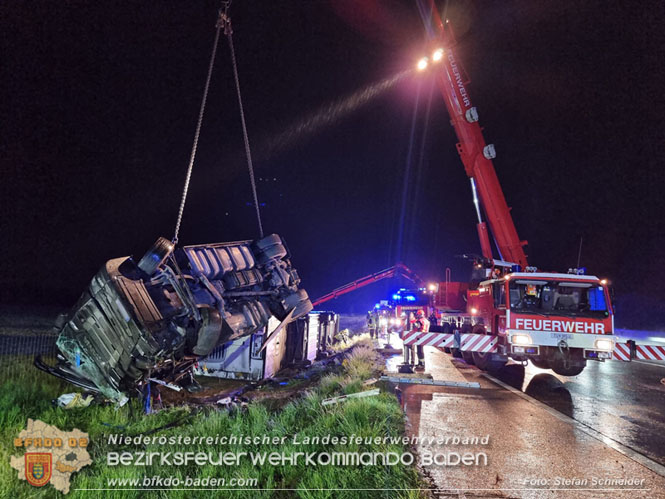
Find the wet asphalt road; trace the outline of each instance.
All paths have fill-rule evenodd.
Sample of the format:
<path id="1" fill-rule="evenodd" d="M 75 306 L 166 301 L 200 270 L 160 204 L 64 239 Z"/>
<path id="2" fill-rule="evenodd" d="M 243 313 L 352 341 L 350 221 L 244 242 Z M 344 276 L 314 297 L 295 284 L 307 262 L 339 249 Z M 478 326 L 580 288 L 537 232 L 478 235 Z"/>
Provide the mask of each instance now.
<path id="1" fill-rule="evenodd" d="M 638 362 L 627 363 L 612 361 L 601 363 L 591 361 L 579 376 L 570 378 L 558 375 L 548 370 L 541 370 L 530 364 L 525 368 L 518 365 L 506 366 L 503 371 L 493 375 L 498 379 L 519 389 L 531 396 L 564 414 L 592 428 L 602 434 L 647 456 L 665 466 L 665 364 Z M 524 379 L 520 386 L 519 381 L 523 370 Z"/>
<path id="2" fill-rule="evenodd" d="M 439 496 L 494 497 L 665 497 L 665 383 L 665 368 L 655 364 L 610 362 L 589 364 L 581 375 L 569 379 L 531 366 L 510 365 L 494 375 L 497 383 L 477 369 L 432 348 L 427 353 L 427 373 L 437 379 L 455 381 L 477 381 L 482 385 L 480 390 L 401 384 L 401 399 L 409 422 L 408 433 L 420 436 L 489 435 L 490 445 L 450 446 L 419 444 L 418 453 L 458 451 L 486 452 L 490 460 L 488 466 L 431 466 L 425 467 Z M 624 480 L 618 483 L 598 484 L 598 480 Z"/>

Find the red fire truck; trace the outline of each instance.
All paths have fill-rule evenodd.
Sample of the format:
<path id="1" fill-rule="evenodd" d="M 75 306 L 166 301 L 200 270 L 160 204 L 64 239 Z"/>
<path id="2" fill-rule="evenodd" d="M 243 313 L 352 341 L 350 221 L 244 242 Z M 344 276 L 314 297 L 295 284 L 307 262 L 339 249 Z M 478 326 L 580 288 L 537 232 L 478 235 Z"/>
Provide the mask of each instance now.
<path id="1" fill-rule="evenodd" d="M 494 146 L 485 142 L 478 120 L 478 111 L 472 104 L 467 87 L 468 79 L 455 55 L 456 42 L 448 23 L 443 22 L 431 0 L 431 15 L 423 16 L 430 41 L 430 55 L 418 61 L 418 71 L 433 70 L 458 139 L 457 149 L 469 179 L 478 222 L 477 227 L 482 255 L 474 256 L 471 282 L 453 282 L 447 274 L 446 281 L 426 288 L 432 295 L 427 314 L 433 310 L 441 322 L 427 332 L 407 331 L 403 337 L 404 344 L 429 346 L 458 351 L 468 361 L 485 370 L 499 369 L 511 358 L 520 361 L 530 360 L 537 367 L 553 370 L 560 375 L 575 376 L 583 370 L 588 360 L 665 360 L 665 347 L 654 345 L 638 345 L 632 341 L 617 343 L 610 289 L 606 280 L 584 274 L 580 269 L 569 269 L 567 273 L 544 272 L 529 265 L 524 249 L 527 243 L 519 238 L 492 162 L 496 155 Z M 398 272 L 414 276 L 402 263 L 394 267 L 350 283 L 315 301 L 316 305 L 380 279 L 395 276 Z M 494 257 L 488 231 L 493 233 L 498 259 Z"/>
<path id="2" fill-rule="evenodd" d="M 477 227 L 482 255 L 475 258 L 473 278 L 467 289 L 466 283 L 447 283 L 444 294 L 440 283 L 435 304 L 442 310 L 445 321 L 452 325 L 464 328 L 465 332 L 496 337 L 491 351 L 470 351 L 464 356 L 483 369 L 495 369 L 506 363 L 509 357 L 519 360 L 530 359 L 537 367 L 550 368 L 561 375 L 576 375 L 582 371 L 588 359 L 610 359 L 614 348 L 613 312 L 606 282 L 596 277 L 583 275 L 578 271 L 567 273 L 541 272 L 529 265 L 523 248 L 527 243 L 519 238 L 492 162 L 495 155 L 494 146 L 485 142 L 478 120 L 478 112 L 472 103 L 467 88 L 468 80 L 455 54 L 455 40 L 449 25 L 441 20 L 432 2 L 431 25 L 427 26 L 431 47 L 431 56 L 420 61 L 417 69 L 433 71 L 458 139 L 457 148 L 471 185 L 472 194 L 478 220 Z M 459 303 L 466 293 L 466 309 L 447 311 L 443 302 Z M 500 259 L 494 259 L 487 224 L 492 233 Z M 444 323 L 440 332 L 448 331 Z M 481 218 L 484 211 L 488 224 Z"/>

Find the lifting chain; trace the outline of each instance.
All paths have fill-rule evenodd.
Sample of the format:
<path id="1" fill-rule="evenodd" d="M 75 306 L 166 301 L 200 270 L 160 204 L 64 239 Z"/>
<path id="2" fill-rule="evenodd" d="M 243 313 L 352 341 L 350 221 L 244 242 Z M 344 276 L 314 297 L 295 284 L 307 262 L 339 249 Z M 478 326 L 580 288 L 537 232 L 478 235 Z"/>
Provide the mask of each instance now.
<path id="1" fill-rule="evenodd" d="M 240 114 L 245 149 L 253 197 L 259 229 L 260 238 L 264 235 L 260 212 L 253 166 L 243 105 L 242 100 L 236 59 L 232 36 L 231 20 L 228 14 L 231 2 L 226 0 L 222 5 L 216 25 L 216 31 L 205 84 L 192 148 L 177 218 L 174 234 L 172 241 L 175 245 L 177 243 L 194 164 L 210 85 L 221 29 L 228 38 Z"/>
<path id="2" fill-rule="evenodd" d="M 252 159 L 247 129 L 243 104 L 240 87 L 235 51 L 232 36 L 233 32 L 231 24 L 231 20 L 227 13 L 230 6 L 230 2 L 225 2 L 224 12 L 220 11 L 220 15 L 217 26 L 218 31 L 222 26 L 228 40 L 232 63 L 233 71 L 240 114 L 243 137 L 246 156 L 253 198 L 259 230 L 260 237 L 263 238 L 264 234 L 262 223 L 255 179 Z"/>
<path id="3" fill-rule="evenodd" d="M 216 27 L 216 31 L 205 84 L 196 128 L 186 176 L 177 218 L 173 239 L 172 241 L 174 245 L 178 243 L 178 238 L 186 201 L 196 154 L 204 114 L 207 100 L 208 93 L 217 50 L 220 32 L 219 22 Z"/>

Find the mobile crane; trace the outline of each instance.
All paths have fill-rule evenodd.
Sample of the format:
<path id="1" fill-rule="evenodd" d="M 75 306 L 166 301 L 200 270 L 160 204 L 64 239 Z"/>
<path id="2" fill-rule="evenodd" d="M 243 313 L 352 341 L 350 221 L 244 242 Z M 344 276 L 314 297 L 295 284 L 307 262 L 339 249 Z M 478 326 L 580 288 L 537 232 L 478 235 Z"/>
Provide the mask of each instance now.
<path id="1" fill-rule="evenodd" d="M 431 0 L 431 15 L 425 19 L 432 56 L 419 60 L 418 70 L 432 69 L 458 140 L 457 149 L 470 182 L 478 221 L 477 226 L 482 256 L 475 259 L 472 281 L 467 288 L 461 282 L 457 288 L 466 294 L 465 324 L 471 333 L 495 336 L 491 351 L 471 351 L 465 357 L 484 370 L 496 369 L 504 365 L 510 357 L 522 361 L 529 359 L 538 367 L 549 368 L 562 375 L 575 376 L 584 369 L 587 359 L 611 359 L 615 344 L 613 313 L 607 281 L 572 269 L 569 273 L 541 272 L 529 266 L 524 247 L 528 242 L 520 240 L 492 162 L 496 155 L 494 145 L 486 143 L 479 122 L 478 112 L 472 103 L 466 86 L 469 82 L 455 54 L 456 41 L 447 21 L 443 22 Z M 446 331 L 446 321 L 459 325 L 460 311 L 448 312 L 444 308 L 442 332 Z M 436 334 L 418 336 L 416 344 L 437 344 Z M 493 235 L 499 258 L 494 259 L 488 231 Z M 481 218 L 484 211 L 487 223 Z"/>

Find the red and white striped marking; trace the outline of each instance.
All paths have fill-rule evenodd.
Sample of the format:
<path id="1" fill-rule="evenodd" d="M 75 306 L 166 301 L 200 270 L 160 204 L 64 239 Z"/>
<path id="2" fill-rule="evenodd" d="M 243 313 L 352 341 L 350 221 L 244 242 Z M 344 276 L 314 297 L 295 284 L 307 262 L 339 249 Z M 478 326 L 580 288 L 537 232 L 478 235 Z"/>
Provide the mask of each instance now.
<path id="1" fill-rule="evenodd" d="M 630 361 L 630 348 L 627 344 L 623 343 L 616 343 L 613 353 L 613 360 Z"/>
<path id="2" fill-rule="evenodd" d="M 411 331 L 406 333 L 403 339 L 404 345 L 431 346 L 441 348 L 454 346 L 454 335 L 449 333 L 425 332 Z M 460 348 L 464 351 L 471 351 L 487 353 L 498 351 L 498 339 L 496 336 L 476 334 L 460 334 Z"/>
<path id="3" fill-rule="evenodd" d="M 665 346 L 655 345 L 642 345 L 636 344 L 635 359 L 657 361 L 665 361 Z M 630 355 L 630 346 L 625 343 L 616 343 L 613 355 L 613 360 L 629 361 L 631 360 Z"/>

